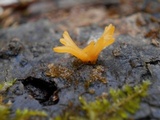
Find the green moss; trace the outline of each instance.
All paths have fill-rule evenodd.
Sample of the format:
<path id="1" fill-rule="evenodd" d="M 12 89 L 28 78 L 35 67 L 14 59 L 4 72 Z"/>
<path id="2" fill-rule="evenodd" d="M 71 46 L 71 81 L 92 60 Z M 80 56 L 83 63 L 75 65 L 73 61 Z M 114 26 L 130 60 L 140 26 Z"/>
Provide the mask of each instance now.
<path id="1" fill-rule="evenodd" d="M 0 120 L 27 120 L 32 116 L 39 116 L 44 117 L 42 116 L 47 116 L 47 114 L 43 111 L 33 110 L 29 110 L 27 109 L 23 110 L 17 109 L 15 113 L 15 117 L 11 118 L 10 116 L 11 112 L 10 110 L 10 106 L 6 104 L 6 105 L 2 103 L 3 99 L 3 98 L 2 94 L 0 96 Z M 0 85 L 0 93 L 6 92 L 5 91 L 15 83 L 16 79 L 6 82 L 5 82 L 1 84 Z"/>
<path id="2" fill-rule="evenodd" d="M 73 107 L 68 110 L 68 109 L 61 115 L 56 117 L 55 120 L 107 120 L 122 120 L 129 119 L 130 115 L 135 113 L 139 108 L 140 103 L 141 99 L 147 95 L 147 90 L 150 83 L 149 81 L 145 81 L 140 85 L 138 85 L 134 87 L 129 87 L 131 86 L 125 85 L 122 89 L 118 89 L 116 90 L 111 88 L 107 97 L 102 96 L 98 98 L 94 101 L 86 102 L 85 98 L 79 97 L 79 100 L 81 104 L 78 106 Z M 45 117 L 49 118 L 49 116 L 48 116 L 46 112 L 42 111 L 34 110 L 27 110 L 29 109 L 22 110 L 18 109 L 15 113 L 15 116 L 11 118 L 10 115 L 11 115 L 10 106 L 2 104 L 2 100 L 0 103 L 0 112 L 1 120 L 26 120 L 34 116 Z M 0 91 L 3 91 L 8 89 L 8 87 L 12 86 L 15 81 L 14 79 L 14 81 L 6 82 L 5 83 L 0 85 Z M 50 118 L 50 119 L 54 119 L 52 118 Z"/>
<path id="3" fill-rule="evenodd" d="M 8 120 L 10 112 L 8 107 L 4 105 L 0 105 L 0 119 L 3 120 Z"/>
<path id="4" fill-rule="evenodd" d="M 43 111 L 33 110 L 24 109 L 26 110 L 19 110 L 21 109 L 16 110 L 15 117 L 10 118 L 11 111 L 10 111 L 8 106 L 0 105 L 0 112 L 1 120 L 27 120 L 31 117 L 33 116 L 37 116 L 44 117 L 48 115 Z"/>
<path id="5" fill-rule="evenodd" d="M 16 79 L 13 79 L 13 80 L 5 82 L 1 84 L 0 85 L 0 92 L 4 92 L 5 91 L 15 83 Z"/>
<path id="6" fill-rule="evenodd" d="M 81 104 L 80 109 L 76 113 L 75 110 L 70 110 L 70 112 L 64 112 L 64 114 L 60 116 L 56 117 L 56 120 L 77 120 L 75 119 L 82 120 L 120 120 L 124 120 L 129 118 L 129 115 L 134 113 L 138 110 L 140 103 L 141 98 L 145 97 L 147 94 L 147 90 L 150 83 L 149 81 L 145 81 L 141 84 L 143 85 L 138 85 L 134 87 L 131 87 L 127 85 L 122 88 L 124 89 L 113 90 L 115 89 L 110 89 L 109 95 L 107 98 L 109 99 L 103 98 L 96 99 L 96 100 L 91 102 L 87 102 L 84 98 L 80 97 L 79 99 Z"/>
<path id="7" fill-rule="evenodd" d="M 16 112 L 15 116 L 13 120 L 27 120 L 32 116 L 38 116 L 43 117 L 47 116 L 47 113 L 43 111 L 33 110 L 29 110 L 27 109 L 23 110 L 17 109 Z"/>

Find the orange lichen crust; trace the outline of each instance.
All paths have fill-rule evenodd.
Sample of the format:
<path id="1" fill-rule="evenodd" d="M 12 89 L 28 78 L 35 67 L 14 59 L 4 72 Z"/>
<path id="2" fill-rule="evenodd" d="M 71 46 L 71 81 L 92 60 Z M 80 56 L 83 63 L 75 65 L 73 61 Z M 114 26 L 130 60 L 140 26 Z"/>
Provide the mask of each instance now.
<path id="1" fill-rule="evenodd" d="M 84 62 L 90 62 L 94 64 L 97 60 L 98 56 L 103 49 L 108 46 L 112 44 L 115 40 L 113 37 L 114 32 L 115 28 L 111 23 L 109 26 L 105 27 L 104 33 L 101 36 L 95 43 L 95 41 L 91 41 L 88 46 L 87 46 L 83 49 L 79 48 L 72 40 L 70 36 L 66 30 L 63 34 L 63 38 L 60 39 L 60 41 L 64 46 L 57 47 L 53 48 L 54 51 L 60 53 L 69 53 L 78 58 Z"/>

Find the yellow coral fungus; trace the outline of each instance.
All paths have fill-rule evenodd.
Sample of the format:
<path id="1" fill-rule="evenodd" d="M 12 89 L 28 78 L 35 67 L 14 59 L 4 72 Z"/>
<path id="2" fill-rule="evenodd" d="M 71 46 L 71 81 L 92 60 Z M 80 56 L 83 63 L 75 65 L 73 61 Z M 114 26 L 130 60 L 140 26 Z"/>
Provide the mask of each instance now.
<path id="1" fill-rule="evenodd" d="M 56 52 L 63 53 L 69 53 L 73 55 L 78 58 L 84 62 L 88 62 L 95 63 L 97 60 L 98 56 L 103 49 L 108 46 L 112 44 L 115 40 L 113 37 L 114 32 L 115 28 L 111 23 L 109 26 L 105 27 L 104 33 L 101 36 L 95 43 L 95 41 L 91 41 L 88 46 L 87 46 L 83 49 L 79 48 L 72 40 L 70 36 L 66 30 L 63 34 L 63 38 L 60 39 L 60 42 L 65 46 L 56 47 L 52 49 Z"/>

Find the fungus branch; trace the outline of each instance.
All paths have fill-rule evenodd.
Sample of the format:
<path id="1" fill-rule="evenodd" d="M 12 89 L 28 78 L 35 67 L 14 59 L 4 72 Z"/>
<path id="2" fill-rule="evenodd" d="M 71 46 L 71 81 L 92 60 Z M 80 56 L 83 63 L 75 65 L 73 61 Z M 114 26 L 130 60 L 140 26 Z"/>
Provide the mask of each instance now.
<path id="1" fill-rule="evenodd" d="M 72 40 L 70 36 L 66 30 L 63 34 L 63 38 L 60 39 L 60 41 L 64 46 L 57 47 L 53 48 L 54 51 L 60 53 L 69 53 L 76 57 L 84 62 L 88 62 L 95 63 L 97 60 L 98 56 L 103 49 L 112 44 L 115 40 L 113 37 L 114 32 L 115 28 L 111 23 L 109 26 L 105 28 L 104 32 L 101 36 L 96 42 L 92 41 L 90 42 L 88 46 L 87 46 L 83 49 L 79 48 Z"/>

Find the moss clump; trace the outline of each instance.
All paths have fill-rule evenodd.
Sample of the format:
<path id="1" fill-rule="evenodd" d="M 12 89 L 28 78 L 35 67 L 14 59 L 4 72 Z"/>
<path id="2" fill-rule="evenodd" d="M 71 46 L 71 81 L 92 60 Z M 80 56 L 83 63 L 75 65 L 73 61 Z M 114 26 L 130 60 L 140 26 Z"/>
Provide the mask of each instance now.
<path id="1" fill-rule="evenodd" d="M 56 120 L 107 120 L 121 120 L 128 119 L 130 114 L 132 114 L 136 112 L 138 110 L 141 98 L 145 97 L 147 94 L 147 90 L 150 83 L 149 81 L 145 81 L 140 85 L 138 85 L 134 87 L 131 87 L 127 85 L 122 88 L 124 89 L 113 90 L 115 89 L 110 89 L 109 96 L 108 94 L 108 99 L 104 98 L 95 99 L 97 100 L 91 102 L 87 102 L 84 98 L 80 97 L 79 99 L 81 104 L 79 107 L 79 111 L 78 109 L 76 113 L 75 110 L 75 109 L 65 112 L 60 116 L 56 117 Z"/>
<path id="2" fill-rule="evenodd" d="M 108 83 L 107 82 L 106 78 L 102 76 L 102 73 L 105 71 L 103 66 L 98 65 L 98 66 L 95 67 L 97 68 L 92 69 L 92 71 L 90 75 L 90 79 L 93 81 L 100 81 L 104 83 Z"/>
<path id="3" fill-rule="evenodd" d="M 4 105 L 0 105 L 0 119 L 3 120 L 8 120 L 10 112 L 8 107 Z"/>
<path id="4" fill-rule="evenodd" d="M 17 109 L 15 115 L 15 116 L 13 120 L 27 120 L 31 117 L 34 116 L 38 116 L 43 117 L 47 116 L 47 113 L 43 111 L 33 110 L 24 109 L 24 110 Z"/>
<path id="5" fill-rule="evenodd" d="M 85 89 L 88 89 L 93 82 L 98 81 L 99 81 L 105 84 L 107 83 L 107 81 L 106 77 L 103 77 L 103 72 L 104 74 L 105 68 L 103 66 L 99 65 L 95 67 L 96 68 L 91 69 L 89 76 L 89 80 L 86 80 L 84 84 Z"/>
<path id="6" fill-rule="evenodd" d="M 46 75 L 54 78 L 61 78 L 68 81 L 69 82 L 75 84 L 77 86 L 80 80 L 81 81 L 83 78 L 84 77 L 80 75 L 84 72 L 76 68 L 69 68 L 59 65 L 49 64 L 48 67 L 48 72 L 47 70 Z M 90 67 L 86 72 L 86 73 L 83 74 L 87 74 L 87 76 L 90 76 L 86 79 L 88 80 L 85 80 L 84 85 L 85 89 L 88 89 L 90 85 L 91 84 L 96 81 L 99 81 L 105 84 L 106 82 L 107 84 L 107 80 L 104 76 L 103 78 L 103 74 L 105 70 L 103 66 L 99 65 L 94 67 Z M 83 69 L 85 70 L 85 66 Z M 81 64 L 82 66 L 84 65 L 82 64 Z"/>
<path id="7" fill-rule="evenodd" d="M 7 105 L 5 105 L 2 103 L 3 99 L 3 93 L 10 87 L 15 83 L 16 79 L 10 81 L 8 81 L 1 84 L 0 85 L 0 119 L 3 120 L 8 120 L 9 119 L 10 111 L 9 106 Z"/>
<path id="8" fill-rule="evenodd" d="M 8 81 L 1 84 L 0 85 L 0 92 L 4 92 L 5 91 L 15 83 L 16 79 L 13 80 L 9 81 Z"/>
<path id="9" fill-rule="evenodd" d="M 50 71 L 46 72 L 46 75 L 53 77 L 58 77 L 69 80 L 73 72 L 67 68 L 60 65 L 49 64 L 48 66 L 49 70 Z"/>
<path id="10" fill-rule="evenodd" d="M 115 89 L 110 89 L 109 93 L 107 96 L 98 98 L 94 101 L 87 102 L 84 98 L 80 97 L 79 98 L 81 104 L 78 106 L 73 107 L 69 109 L 60 116 L 56 116 L 55 120 L 107 120 L 120 120 L 129 119 L 130 114 L 134 113 L 138 110 L 141 98 L 145 97 L 147 94 L 147 90 L 150 83 L 149 81 L 145 81 L 140 85 L 138 85 L 134 87 L 129 87 L 131 86 L 126 85 L 121 89 L 113 90 Z M 1 120 L 26 120 L 31 118 L 32 117 L 38 117 L 36 116 L 43 117 L 49 117 L 46 112 L 42 111 L 34 110 L 30 110 L 26 109 L 22 110 L 18 109 L 15 113 L 15 116 L 11 118 L 10 115 L 11 115 L 10 106 L 8 105 L 4 105 L 1 99 L 0 104 L 0 112 Z M 6 83 L 4 84 L 0 84 L 0 90 L 5 90 L 8 88 L 3 86 L 7 85 L 8 87 L 10 85 Z M 12 80 L 12 86 L 14 82 Z M 50 118 L 50 119 L 54 119 L 52 118 Z"/>
<path id="11" fill-rule="evenodd" d="M 10 116 L 11 114 L 10 105 L 4 104 L 2 103 L 3 99 L 3 95 L 1 94 L 0 95 L 0 120 L 28 120 L 30 117 L 35 116 L 41 116 L 39 117 L 47 116 L 47 115 L 44 111 L 32 110 L 25 109 L 23 110 L 17 109 L 15 113 L 15 116 L 11 118 Z M 2 93 L 4 92 L 15 83 L 16 79 L 6 82 L 5 82 L 1 84 L 0 85 L 0 93 Z"/>
<path id="12" fill-rule="evenodd" d="M 19 110 L 21 109 L 16 110 L 15 117 L 10 118 L 12 117 L 10 117 L 11 112 L 8 106 L 2 105 L 0 105 L 0 112 L 1 120 L 27 120 L 31 117 L 36 116 L 44 117 L 48 115 L 43 111 L 34 110 L 30 110 L 26 109 L 24 110 Z"/>

